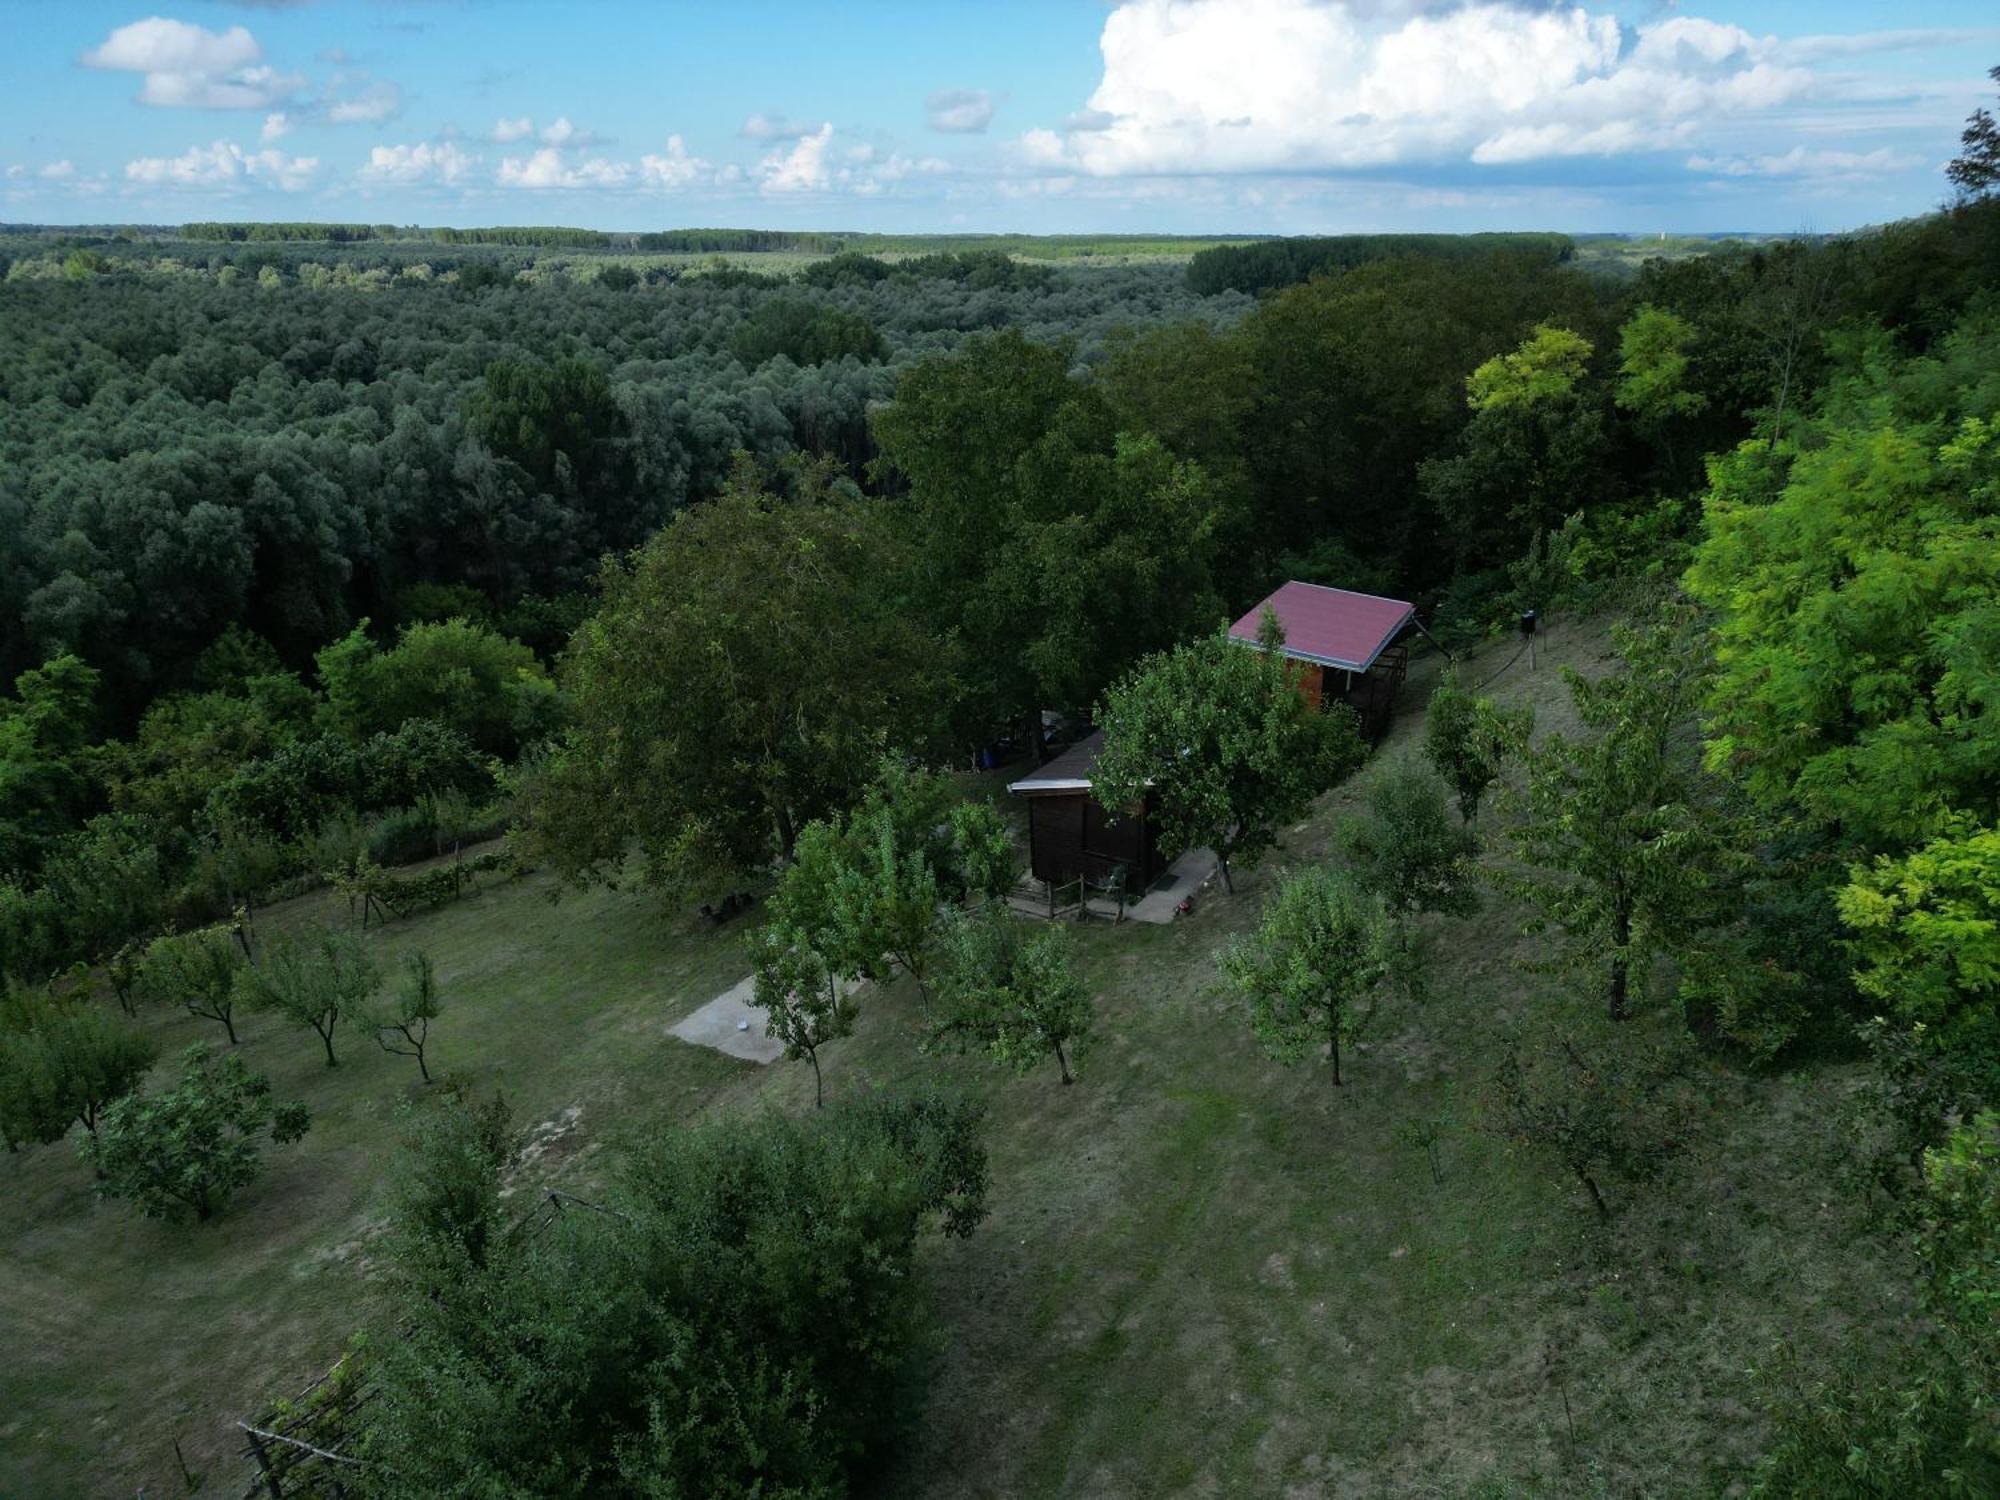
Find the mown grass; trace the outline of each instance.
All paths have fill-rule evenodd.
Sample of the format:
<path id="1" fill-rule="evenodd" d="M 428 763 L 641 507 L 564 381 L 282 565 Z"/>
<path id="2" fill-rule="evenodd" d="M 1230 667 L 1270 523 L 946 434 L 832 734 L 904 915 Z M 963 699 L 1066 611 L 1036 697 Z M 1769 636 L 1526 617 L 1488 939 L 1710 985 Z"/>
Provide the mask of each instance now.
<path id="1" fill-rule="evenodd" d="M 1717 1067 L 1701 1147 L 1655 1190 L 1626 1193 L 1609 1232 L 1543 1163 L 1510 1154 L 1480 1124 L 1485 1081 L 1508 1026 L 1572 1002 L 1519 971 L 1518 913 L 1495 897 L 1472 919 L 1436 922 L 1436 994 L 1421 1012 L 1385 1005 L 1337 1092 L 1322 1068 L 1269 1063 L 1215 982 L 1214 949 L 1246 926 L 1282 869 L 1324 857 L 1354 786 L 1332 792 L 1268 862 L 1170 928 L 1092 923 L 1073 929 L 1100 1019 L 1075 1087 L 918 1054 L 919 1002 L 907 983 L 866 992 L 858 1034 L 825 1054 L 829 1093 L 936 1084 L 973 1090 L 990 1104 L 991 1214 L 977 1235 L 927 1251 L 923 1270 L 942 1322 L 927 1414 L 885 1487 L 895 1496 L 1672 1495 L 1725 1487 L 1763 1440 L 1756 1366 L 1781 1338 L 1808 1353 L 1845 1326 L 1900 1320 L 1899 1276 L 1826 1187 L 1821 1150 L 1844 1073 L 1747 1078 Z M 0 1426 L 0 1493 L 169 1494 L 175 1436 L 218 1484 L 236 1485 L 230 1424 L 267 1394 L 291 1390 L 329 1363 L 366 1306 L 370 1227 L 397 1101 L 417 1089 L 409 1067 L 352 1037 L 341 1069 L 319 1066 L 315 1038 L 254 1019 L 245 1051 L 316 1110 L 316 1129 L 213 1227 L 160 1228 L 94 1197 L 66 1147 L 6 1160 L 0 1317 L 14 1330 Z M 551 906 L 534 878 L 387 929 L 383 957 L 420 944 L 438 960 L 449 1000 L 435 1043 L 439 1061 L 506 1090 L 522 1123 L 554 1122 L 536 1172 L 582 1187 L 621 1138 L 721 1108 L 811 1109 L 805 1066 L 756 1067 L 682 1044 L 663 1029 L 744 973 L 739 928 L 718 932 L 632 893 L 594 892 Z M 1603 632 L 1565 626 L 1491 684 L 1494 695 L 1535 703 L 1545 727 L 1566 718 L 1556 663 L 1602 668 Z M 1411 1119 L 1443 1119 L 1442 1184 L 1400 1128 Z M 1385 757 L 1412 753 L 1428 667 L 1420 666 Z M 1515 654 L 1510 641 L 1477 653 L 1467 672 L 1477 682 Z M 330 909 L 323 896 L 262 917 L 279 925 Z M 156 1019 L 169 1045 L 206 1034 L 196 1022 Z"/>

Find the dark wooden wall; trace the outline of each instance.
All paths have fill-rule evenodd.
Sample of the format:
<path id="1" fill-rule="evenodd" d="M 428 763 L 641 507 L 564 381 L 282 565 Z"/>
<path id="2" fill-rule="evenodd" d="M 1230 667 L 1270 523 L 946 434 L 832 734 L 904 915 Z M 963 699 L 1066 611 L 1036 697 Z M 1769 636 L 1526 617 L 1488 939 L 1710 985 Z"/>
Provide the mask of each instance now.
<path id="1" fill-rule="evenodd" d="M 1080 791 L 1029 795 L 1030 867 L 1035 878 L 1063 884 L 1081 877 L 1095 883 L 1107 879 L 1120 864 L 1128 868 L 1128 888 L 1136 892 L 1151 883 L 1160 870 L 1156 837 L 1143 809 L 1112 819 L 1088 792 Z"/>

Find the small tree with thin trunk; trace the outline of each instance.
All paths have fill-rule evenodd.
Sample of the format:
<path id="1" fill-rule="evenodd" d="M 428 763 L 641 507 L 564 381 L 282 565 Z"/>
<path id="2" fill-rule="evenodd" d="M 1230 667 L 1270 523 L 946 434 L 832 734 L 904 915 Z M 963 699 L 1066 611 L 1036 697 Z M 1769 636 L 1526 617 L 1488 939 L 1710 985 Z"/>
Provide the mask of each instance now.
<path id="1" fill-rule="evenodd" d="M 1455 669 L 1446 668 L 1430 698 L 1425 725 L 1423 752 L 1455 795 L 1462 820 L 1469 825 L 1476 818 L 1481 801 L 1509 757 L 1522 751 L 1533 725 L 1530 710 L 1501 710 L 1489 699 L 1475 697 L 1462 688 Z"/>
<path id="2" fill-rule="evenodd" d="M 939 978 L 939 1013 L 925 1044 L 930 1049 L 982 1051 L 1022 1075 L 1053 1056 L 1063 1085 L 1074 1083 L 1069 1060 L 1087 1042 L 1092 1021 L 1090 996 L 1074 967 L 1066 930 L 1052 925 L 1031 931 L 1004 904 L 989 902 L 971 911 L 954 911 L 945 924 Z"/>
<path id="3" fill-rule="evenodd" d="M 1704 677 L 1701 644 L 1670 623 L 1639 632 L 1614 632 L 1625 669 L 1595 682 L 1566 671 L 1578 717 L 1593 736 L 1581 741 L 1553 733 L 1527 756 L 1528 781 L 1510 834 L 1528 870 L 1507 875 L 1504 882 L 1534 905 L 1528 931 L 1558 933 L 1557 953 L 1542 968 L 1578 968 L 1602 974 L 1608 1014 L 1615 1021 L 1628 1016 L 1633 978 L 1643 979 L 1655 955 L 1686 942 L 1717 920 L 1721 874 L 1731 859 L 1725 822 L 1696 763 L 1695 723 Z"/>
<path id="4" fill-rule="evenodd" d="M 299 936 L 286 936 L 267 944 L 263 965 L 243 971 L 241 978 L 247 1001 L 253 1008 L 271 1011 L 316 1033 L 322 1041 L 328 1068 L 338 1064 L 332 1038 L 343 1016 L 352 1017 L 375 988 L 380 975 L 354 932 L 324 926 Z"/>
<path id="5" fill-rule="evenodd" d="M 1332 1085 L 1342 1086 L 1341 1046 L 1365 1021 L 1382 984 L 1390 974 L 1394 949 L 1394 924 L 1378 896 L 1364 890 L 1346 873 L 1312 868 L 1286 878 L 1264 909 L 1257 931 L 1226 948 L 1219 959 L 1224 976 L 1249 1005 L 1251 1026 L 1268 1053 L 1281 1062 L 1294 1062 L 1326 1047 Z"/>
<path id="6" fill-rule="evenodd" d="M 208 1044 L 197 1044 L 183 1053 L 181 1078 L 171 1090 L 148 1096 L 128 1095 L 106 1110 L 95 1134 L 84 1141 L 84 1152 L 103 1180 L 104 1193 L 130 1199 L 146 1217 L 173 1219 L 190 1214 L 198 1221 L 209 1221 L 261 1168 L 260 1135 L 282 1145 L 301 1138 L 310 1123 L 303 1104 L 273 1105 L 269 1079 L 251 1072 L 235 1053 L 217 1060 Z"/>
<path id="7" fill-rule="evenodd" d="M 1602 1184 L 1612 1177 L 1631 1184 L 1654 1179 L 1688 1145 L 1695 1106 L 1683 1056 L 1675 1050 L 1646 1045 L 1623 1033 L 1587 1039 L 1574 1030 L 1555 1029 L 1536 1041 L 1517 1039 L 1508 1046 L 1495 1076 L 1495 1127 L 1503 1137 L 1558 1162 L 1584 1188 L 1601 1222 L 1613 1217 Z"/>
<path id="8" fill-rule="evenodd" d="M 56 1142 L 76 1123 L 93 1135 L 104 1110 L 138 1086 L 159 1051 L 153 1040 L 99 1007 L 15 992 L 0 1009 L 0 1132 L 9 1144 Z"/>
<path id="9" fill-rule="evenodd" d="M 433 1081 L 427 1066 L 426 1052 L 429 1023 L 442 1012 L 433 963 L 429 955 L 417 949 L 405 954 L 403 974 L 388 1000 L 363 1010 L 361 1025 L 372 1033 L 384 1052 L 414 1057 L 425 1085 Z"/>
<path id="10" fill-rule="evenodd" d="M 1092 774 L 1095 798 L 1108 810 L 1121 812 L 1144 805 L 1166 858 L 1195 847 L 1209 847 L 1217 854 L 1226 886 L 1233 890 L 1232 866 L 1249 864 L 1276 843 L 1279 830 L 1302 815 L 1313 799 L 1360 764 L 1364 754 L 1354 715 L 1343 704 L 1316 708 L 1301 694 L 1280 651 L 1283 633 L 1269 612 L 1255 650 L 1221 633 L 1147 658 L 1107 692 L 1099 716 L 1106 735 Z"/>
<path id="11" fill-rule="evenodd" d="M 816 1107 L 824 1107 L 824 1094 L 819 1052 L 824 1045 L 852 1033 L 858 1014 L 857 1007 L 839 992 L 839 970 L 813 945 L 807 935 L 778 923 L 769 924 L 751 940 L 756 1004 L 766 1011 L 766 1034 L 784 1044 L 786 1059 L 809 1061 L 814 1073 Z"/>
<path id="12" fill-rule="evenodd" d="M 181 934 L 169 934 L 154 940 L 147 949 L 140 968 L 139 985 L 142 991 L 181 1005 L 192 1015 L 221 1023 L 232 1046 L 239 1041 L 232 1021 L 239 994 L 238 979 L 247 964 L 231 926 L 218 924 Z"/>

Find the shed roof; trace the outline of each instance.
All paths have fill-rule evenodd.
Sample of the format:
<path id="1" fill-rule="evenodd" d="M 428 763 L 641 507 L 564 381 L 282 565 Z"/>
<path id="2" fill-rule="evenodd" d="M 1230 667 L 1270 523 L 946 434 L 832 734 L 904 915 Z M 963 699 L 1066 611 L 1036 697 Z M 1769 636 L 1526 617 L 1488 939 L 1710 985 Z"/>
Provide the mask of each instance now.
<path id="1" fill-rule="evenodd" d="M 1287 582 L 1234 623 L 1229 633 L 1233 640 L 1255 645 L 1263 610 L 1270 607 L 1285 630 L 1284 656 L 1353 671 L 1366 671 L 1415 616 L 1414 604 L 1405 601 L 1297 581 Z"/>
<path id="2" fill-rule="evenodd" d="M 1028 777 L 1009 784 L 1008 790 L 1013 793 L 1040 793 L 1090 790 L 1096 760 L 1104 742 L 1104 731 L 1098 730 L 1046 762 Z"/>

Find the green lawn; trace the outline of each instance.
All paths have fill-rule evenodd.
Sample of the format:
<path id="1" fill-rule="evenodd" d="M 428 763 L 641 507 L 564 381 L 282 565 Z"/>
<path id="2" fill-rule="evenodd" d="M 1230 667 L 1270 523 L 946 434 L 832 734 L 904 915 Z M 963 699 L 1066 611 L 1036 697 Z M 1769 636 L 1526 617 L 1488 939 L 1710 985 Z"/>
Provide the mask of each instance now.
<path id="1" fill-rule="evenodd" d="M 1517 969 L 1516 913 L 1495 900 L 1476 918 L 1438 922 L 1437 995 L 1421 1014 L 1385 1007 L 1337 1094 L 1321 1069 L 1270 1064 L 1214 981 L 1213 950 L 1248 923 L 1282 867 L 1321 857 L 1351 788 L 1338 789 L 1232 897 L 1213 890 L 1174 928 L 1087 923 L 1075 935 L 1099 1002 L 1099 1034 L 1074 1087 L 919 1056 L 912 986 L 865 993 L 859 1032 L 825 1054 L 829 1093 L 951 1079 L 991 1102 L 992 1213 L 975 1237 L 934 1247 L 924 1265 L 943 1322 L 927 1423 L 889 1486 L 897 1496 L 1113 1495 L 1670 1495 L 1724 1480 L 1756 1450 L 1762 1431 L 1754 1367 L 1781 1338 L 1809 1351 L 1842 1327 L 1899 1318 L 1898 1278 L 1820 1185 L 1830 1103 L 1851 1080 L 1839 1071 L 1752 1080 L 1717 1071 L 1711 1119 L 1699 1151 L 1606 1232 L 1541 1162 L 1511 1157 L 1478 1127 L 1484 1082 L 1504 1026 L 1560 1002 Z M 255 1017 L 244 1050 L 315 1111 L 315 1129 L 212 1227 L 159 1228 L 94 1197 L 67 1146 L 26 1153 L 0 1163 L 0 1318 L 12 1333 L 0 1408 L 0 1494 L 171 1494 L 174 1438 L 223 1491 L 239 1486 L 230 1425 L 266 1395 L 295 1388 L 332 1361 L 366 1298 L 372 1203 L 396 1102 L 415 1091 L 414 1068 L 352 1036 L 340 1069 L 320 1066 L 317 1040 Z M 387 929 L 383 957 L 418 944 L 438 959 L 448 1010 L 435 1029 L 438 1061 L 502 1088 L 546 1144 L 529 1175 L 587 1187 L 597 1149 L 712 1108 L 810 1109 L 811 1073 L 802 1064 L 759 1068 L 679 1043 L 664 1028 L 744 973 L 739 927 L 719 932 L 635 894 L 595 892 L 553 903 L 537 876 Z M 1536 673 L 1517 661 L 1490 690 L 1563 720 L 1558 660 L 1600 669 L 1602 631 L 1569 626 L 1545 641 Z M 1445 1117 L 1442 1186 L 1398 1130 L 1407 1119 Z M 1421 664 L 1385 756 L 1411 752 L 1430 666 Z M 1477 654 L 1474 682 L 1513 656 L 1511 640 Z M 161 1019 L 170 1047 L 219 1028 Z M 332 902 L 319 896 L 259 919 L 281 924 Z"/>

